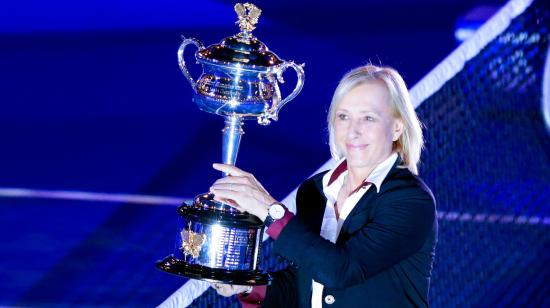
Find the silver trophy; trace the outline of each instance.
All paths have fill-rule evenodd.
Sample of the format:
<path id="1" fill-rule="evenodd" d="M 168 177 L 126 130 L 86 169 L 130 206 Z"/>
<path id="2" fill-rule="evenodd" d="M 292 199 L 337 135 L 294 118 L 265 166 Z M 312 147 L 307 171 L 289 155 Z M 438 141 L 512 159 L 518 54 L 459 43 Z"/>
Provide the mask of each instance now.
<path id="1" fill-rule="evenodd" d="M 201 42 L 194 38 L 184 39 L 178 51 L 178 59 L 180 68 L 195 92 L 193 100 L 201 110 L 223 116 L 225 121 L 222 144 L 223 163 L 235 165 L 242 132 L 243 120 L 255 120 L 262 125 L 267 125 L 272 120 L 277 120 L 278 114 L 283 106 L 299 94 L 303 86 L 304 78 L 303 65 L 298 65 L 291 61 L 283 61 L 260 41 L 252 35 L 261 13 L 259 8 L 249 3 L 237 3 L 235 7 L 241 32 L 205 48 Z M 212 194 L 206 193 L 195 197 L 193 204 L 184 204 L 177 209 L 181 223 L 177 236 L 177 245 L 175 253 L 156 263 L 157 267 L 164 271 L 174 274 L 208 281 L 244 285 L 264 285 L 270 282 L 270 276 L 258 268 L 259 257 L 264 227 L 262 222 L 256 217 L 247 213 L 241 213 L 229 205 L 213 200 Z M 185 65 L 184 53 L 188 45 L 196 46 L 195 58 L 204 70 L 196 82 Z M 282 75 L 288 68 L 294 69 L 297 75 L 297 83 L 292 92 L 286 97 L 282 99 L 278 84 L 284 82 Z"/>

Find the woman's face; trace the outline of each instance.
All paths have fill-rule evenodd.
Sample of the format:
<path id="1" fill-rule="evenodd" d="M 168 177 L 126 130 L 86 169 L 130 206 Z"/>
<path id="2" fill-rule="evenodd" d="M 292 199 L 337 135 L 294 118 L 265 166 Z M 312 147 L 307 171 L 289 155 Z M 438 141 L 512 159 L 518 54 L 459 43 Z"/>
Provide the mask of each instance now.
<path id="1" fill-rule="evenodd" d="M 357 86 L 344 95 L 340 102 L 336 106 L 334 122 L 334 134 L 336 146 L 346 159 L 349 168 L 362 168 L 371 169 L 386 159 L 392 152 L 393 141 L 397 140 L 401 134 L 403 129 L 402 121 L 394 117 L 390 102 L 390 97 L 386 88 L 382 82 L 374 81 Z"/>

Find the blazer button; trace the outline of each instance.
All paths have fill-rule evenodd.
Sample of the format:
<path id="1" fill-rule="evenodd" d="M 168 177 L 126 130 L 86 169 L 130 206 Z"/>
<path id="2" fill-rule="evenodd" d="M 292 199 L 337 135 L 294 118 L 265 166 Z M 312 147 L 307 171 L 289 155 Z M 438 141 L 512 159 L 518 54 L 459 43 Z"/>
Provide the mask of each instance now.
<path id="1" fill-rule="evenodd" d="M 335 299 L 333 295 L 328 295 L 326 296 L 325 296 L 324 300 L 326 304 L 330 305 L 334 303 L 335 301 Z"/>

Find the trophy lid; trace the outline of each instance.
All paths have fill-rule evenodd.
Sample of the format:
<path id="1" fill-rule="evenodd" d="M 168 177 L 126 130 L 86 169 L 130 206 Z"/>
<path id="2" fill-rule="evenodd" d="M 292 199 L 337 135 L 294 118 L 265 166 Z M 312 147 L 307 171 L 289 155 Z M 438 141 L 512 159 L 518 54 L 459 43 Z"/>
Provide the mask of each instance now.
<path id="1" fill-rule="evenodd" d="M 197 59 L 202 62 L 207 62 L 218 65 L 245 68 L 257 70 L 269 70 L 271 67 L 280 65 L 284 62 L 275 54 L 268 49 L 266 45 L 253 36 L 251 32 L 255 27 L 261 12 L 259 8 L 249 3 L 236 3 L 235 10 L 238 16 L 237 24 L 240 26 L 241 32 L 233 36 L 225 38 L 218 44 L 214 44 L 197 52 Z"/>

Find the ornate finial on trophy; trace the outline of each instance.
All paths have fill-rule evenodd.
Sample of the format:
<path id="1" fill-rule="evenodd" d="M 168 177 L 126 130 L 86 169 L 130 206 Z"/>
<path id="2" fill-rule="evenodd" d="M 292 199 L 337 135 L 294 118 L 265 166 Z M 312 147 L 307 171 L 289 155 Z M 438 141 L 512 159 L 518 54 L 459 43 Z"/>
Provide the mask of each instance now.
<path id="1" fill-rule="evenodd" d="M 254 30 L 258 21 L 259 16 L 260 16 L 262 11 L 258 7 L 253 4 L 249 3 L 237 3 L 234 8 L 238 16 L 238 21 L 236 22 L 239 26 L 242 32 L 248 33 Z"/>

